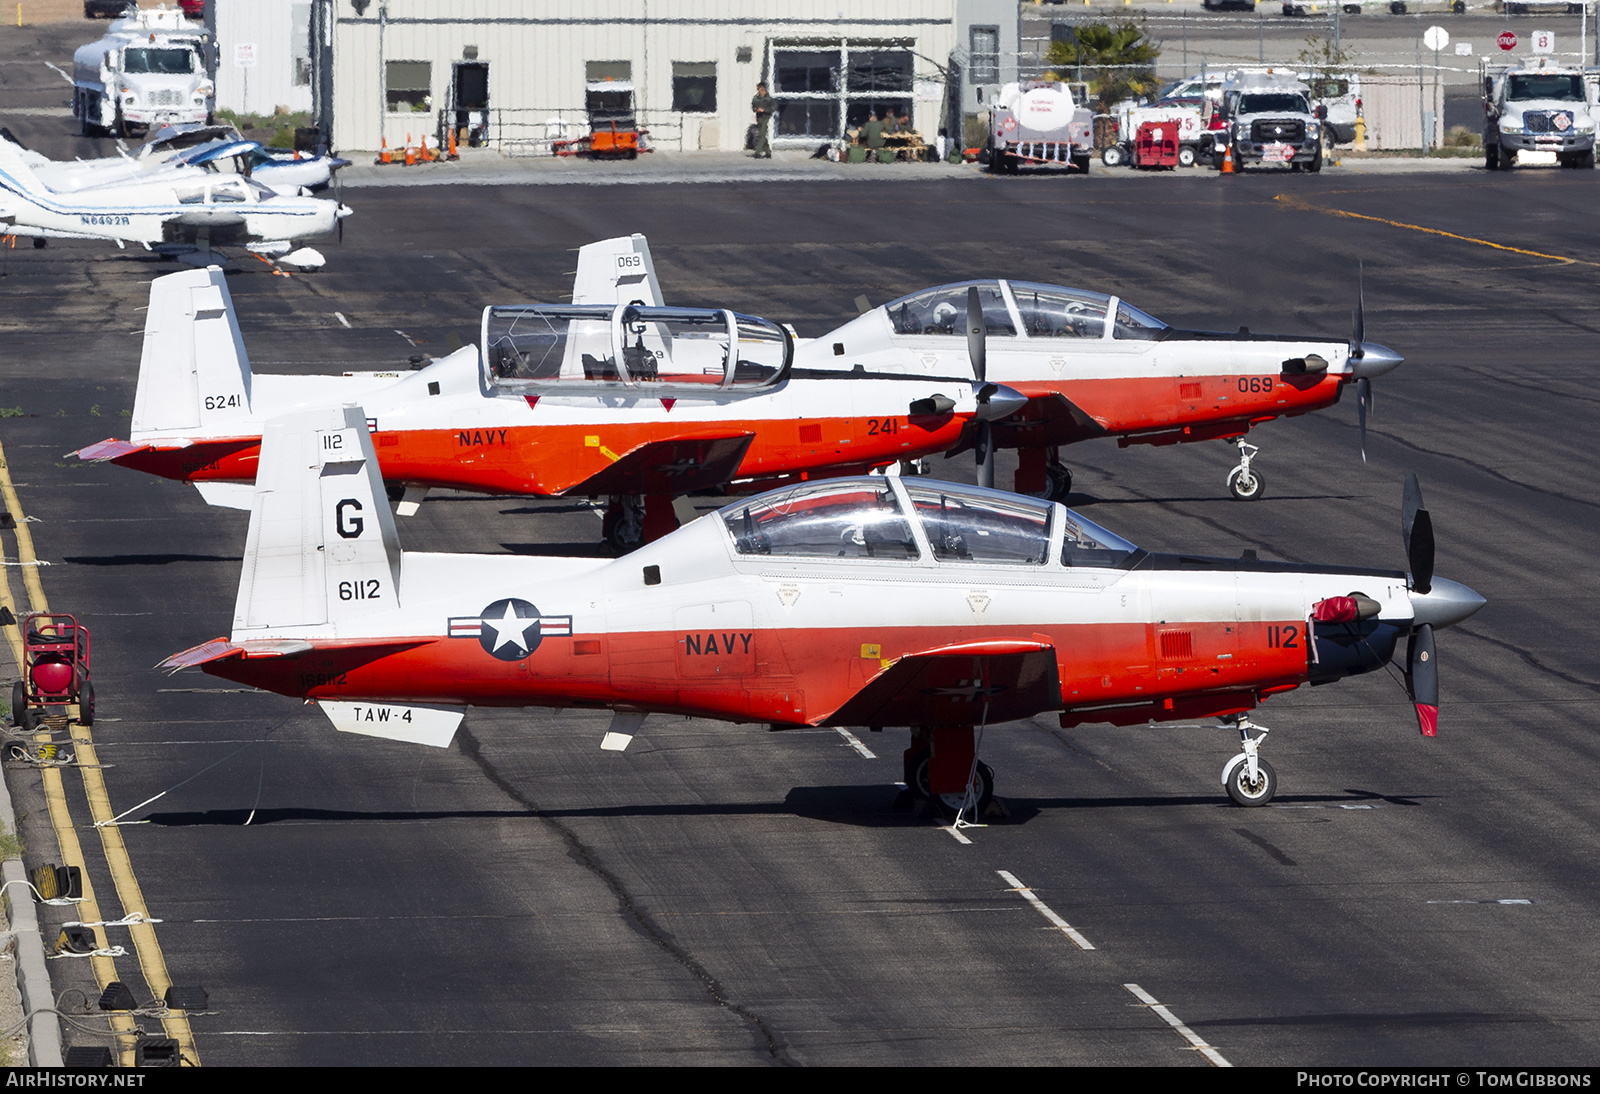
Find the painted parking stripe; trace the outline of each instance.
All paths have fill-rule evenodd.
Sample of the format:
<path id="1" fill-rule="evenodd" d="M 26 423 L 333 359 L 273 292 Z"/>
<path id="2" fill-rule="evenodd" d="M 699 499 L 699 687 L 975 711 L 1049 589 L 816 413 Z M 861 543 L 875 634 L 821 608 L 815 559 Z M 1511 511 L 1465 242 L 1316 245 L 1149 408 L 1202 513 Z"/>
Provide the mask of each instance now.
<path id="1" fill-rule="evenodd" d="M 999 870 L 999 876 L 1057 928 L 1069 937 L 1079 948 L 1087 951 L 1096 949 L 1094 945 L 1085 937 L 1045 904 L 1034 892 L 1008 871 Z"/>
<path id="2" fill-rule="evenodd" d="M 1124 987 L 1183 1037 L 1216 1067 L 1232 1067 L 1233 1065 L 1216 1050 L 1191 1030 L 1168 1009 L 1137 984 L 1127 983 Z"/>
<path id="3" fill-rule="evenodd" d="M 840 727 L 836 730 L 842 738 L 858 753 L 866 759 L 876 759 L 876 755 L 857 737 L 847 729 Z"/>

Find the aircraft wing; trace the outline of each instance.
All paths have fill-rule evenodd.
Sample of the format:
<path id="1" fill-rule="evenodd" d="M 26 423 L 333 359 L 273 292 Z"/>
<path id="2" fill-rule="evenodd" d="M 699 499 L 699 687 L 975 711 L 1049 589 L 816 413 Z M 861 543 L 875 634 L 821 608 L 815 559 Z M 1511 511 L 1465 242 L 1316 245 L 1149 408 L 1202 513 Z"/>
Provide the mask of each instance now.
<path id="1" fill-rule="evenodd" d="M 580 482 L 557 492 L 562 495 L 679 494 L 718 486 L 733 479 L 753 437 L 753 433 L 738 433 L 719 437 L 704 437 L 654 441 L 631 450 L 602 470 Z"/>
<path id="2" fill-rule="evenodd" d="M 860 726 L 905 725 L 978 725 L 1009 721 L 1061 708 L 1061 692 L 1055 649 L 1042 636 L 1027 640 L 1005 639 L 973 642 L 937 648 L 898 658 L 830 716 L 821 719 L 815 724 Z"/>
<path id="3" fill-rule="evenodd" d="M 1024 444 L 1029 446 L 1064 445 L 1106 435 L 1108 431 L 1083 409 L 1058 392 L 1041 393 L 1026 390 L 1033 385 L 1015 385 L 1029 397 L 1026 405 L 1007 418 L 994 422 L 992 427 L 998 444 L 1004 448 Z"/>

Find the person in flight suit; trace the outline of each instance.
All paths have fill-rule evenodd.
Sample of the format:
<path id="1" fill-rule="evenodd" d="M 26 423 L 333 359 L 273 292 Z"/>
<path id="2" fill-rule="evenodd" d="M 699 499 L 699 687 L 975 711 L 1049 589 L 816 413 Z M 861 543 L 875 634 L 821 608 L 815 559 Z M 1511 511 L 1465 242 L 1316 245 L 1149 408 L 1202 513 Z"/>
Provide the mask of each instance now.
<path id="1" fill-rule="evenodd" d="M 771 149 L 769 131 L 769 122 L 776 109 L 776 101 L 769 95 L 766 83 L 762 82 L 757 85 L 756 93 L 751 102 L 751 107 L 755 115 L 756 136 L 754 154 L 755 158 L 771 158 Z"/>

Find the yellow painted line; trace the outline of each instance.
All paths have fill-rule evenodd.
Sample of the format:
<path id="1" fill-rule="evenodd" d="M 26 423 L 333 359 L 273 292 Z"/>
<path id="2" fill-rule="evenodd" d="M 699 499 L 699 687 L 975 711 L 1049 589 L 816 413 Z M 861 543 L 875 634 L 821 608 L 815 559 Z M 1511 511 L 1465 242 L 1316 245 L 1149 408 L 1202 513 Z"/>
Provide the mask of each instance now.
<path id="1" fill-rule="evenodd" d="M 119 829 L 109 822 L 114 816 L 89 727 L 73 723 L 72 735 L 88 802 L 123 913 L 150 916 Z M 60 768 L 40 768 L 48 805 L 64 864 L 79 866 L 85 899 L 77 908 L 80 921 L 93 922 L 103 919 L 93 895 L 90 878 L 65 795 Z M 0 445 L 0 493 L 16 522 L 17 548 L 32 611 L 49 611 L 39 576 L 35 548 Z M 150 994 L 159 1001 L 172 983 L 152 924 L 146 923 L 128 928 Z M 166 1034 L 177 1041 L 182 1061 L 191 1066 L 200 1065 L 187 1014 L 175 1011 L 161 1021 Z M 100 988 L 120 978 L 110 957 L 92 957 L 91 961 Z M 133 1066 L 133 1049 L 131 1041 L 119 1048 L 124 1066 Z M 112 1026 L 120 1031 L 133 1028 L 130 1017 L 112 1017 Z M 104 928 L 93 928 L 100 949 L 107 946 Z M 15 652 L 21 665 L 20 636 Z M 36 739 L 48 740 L 48 734 L 40 734 Z"/>
<path id="2" fill-rule="evenodd" d="M 1459 241 L 1517 254 L 1572 264 L 1600 267 L 1599 262 L 1539 252 L 1433 228 L 1345 210 L 1319 207 L 1284 192 L 1275 196 L 1274 201 L 1288 208 L 1327 215 L 1379 223 L 1397 228 L 1435 235 Z"/>
<path id="3" fill-rule="evenodd" d="M 18 561 L 22 563 L 23 582 L 34 611 L 49 611 L 38 572 L 37 559 L 30 531 L 24 517 L 21 505 L 10 476 L 4 450 L 0 446 L 0 491 L 16 523 L 15 531 L 18 547 Z"/>
<path id="4" fill-rule="evenodd" d="M 63 864 L 77 867 L 81 876 L 83 901 L 73 907 L 73 914 L 81 922 L 97 922 L 103 918 L 99 908 L 65 795 L 64 785 L 59 768 L 45 767 L 40 769 L 49 814 L 57 837 Z M 89 958 L 98 986 L 103 990 L 110 983 L 121 979 L 112 958 L 98 955 Z M 118 1051 L 121 1065 L 131 1067 L 135 1061 L 132 1037 L 119 1037 Z M 133 1019 L 129 1015 L 110 1013 L 111 1028 L 120 1034 L 132 1034 L 134 1027 Z M 104 928 L 94 927 L 97 948 L 107 948 L 107 940 Z M 38 734 L 35 740 L 48 740 L 48 734 Z M 47 948 L 54 943 L 46 939 Z"/>
<path id="5" fill-rule="evenodd" d="M 114 814 L 89 728 L 75 723 L 71 726 L 75 752 L 91 814 L 96 824 L 124 915 L 139 914 L 149 919 L 150 915 L 119 828 L 112 821 Z M 153 925 L 144 922 L 128 928 L 146 983 L 153 998 L 163 998 L 172 983 Z M 175 1011 L 162 1020 L 167 1035 L 177 1041 L 182 1060 L 198 1065 L 198 1055 L 186 1013 Z"/>

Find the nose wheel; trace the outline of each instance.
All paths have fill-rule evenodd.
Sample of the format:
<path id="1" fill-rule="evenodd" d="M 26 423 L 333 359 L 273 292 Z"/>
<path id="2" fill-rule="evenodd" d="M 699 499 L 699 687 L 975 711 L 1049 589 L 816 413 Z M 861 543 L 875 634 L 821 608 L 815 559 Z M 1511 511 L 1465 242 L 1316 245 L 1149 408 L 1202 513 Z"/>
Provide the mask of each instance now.
<path id="1" fill-rule="evenodd" d="M 1258 755 L 1260 744 L 1269 730 L 1253 723 L 1245 716 L 1241 715 L 1224 720 L 1224 724 L 1235 724 L 1240 731 L 1242 751 L 1228 761 L 1223 770 L 1221 780 L 1232 800 L 1238 805 L 1249 807 L 1264 806 L 1272 800 L 1276 791 L 1276 775 L 1270 764 Z"/>
<path id="2" fill-rule="evenodd" d="M 1241 437 L 1234 440 L 1240 452 L 1240 464 L 1230 471 L 1227 478 L 1228 489 L 1237 500 L 1250 501 L 1259 499 L 1264 491 L 1264 480 L 1260 473 L 1252 468 L 1252 460 L 1259 451 L 1259 446 L 1251 445 Z"/>

